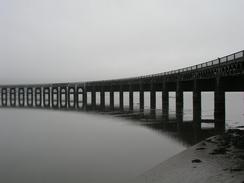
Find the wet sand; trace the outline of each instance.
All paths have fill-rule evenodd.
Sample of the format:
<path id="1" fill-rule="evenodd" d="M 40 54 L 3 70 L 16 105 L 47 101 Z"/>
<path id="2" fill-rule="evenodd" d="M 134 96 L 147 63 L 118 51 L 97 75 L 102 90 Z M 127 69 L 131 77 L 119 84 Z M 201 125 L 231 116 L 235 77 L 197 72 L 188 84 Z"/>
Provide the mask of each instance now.
<path id="1" fill-rule="evenodd" d="M 173 157 L 167 160 L 136 178 L 133 183 L 199 183 L 214 183 L 218 182 L 225 183 L 244 183 L 244 130 L 229 130 L 227 133 L 209 138 L 193 146 Z"/>

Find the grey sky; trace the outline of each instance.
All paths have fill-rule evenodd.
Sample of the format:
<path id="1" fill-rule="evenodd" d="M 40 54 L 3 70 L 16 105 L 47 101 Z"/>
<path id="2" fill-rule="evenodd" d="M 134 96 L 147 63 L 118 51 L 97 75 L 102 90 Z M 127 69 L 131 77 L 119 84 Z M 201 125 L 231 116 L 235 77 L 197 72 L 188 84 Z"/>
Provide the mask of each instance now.
<path id="1" fill-rule="evenodd" d="M 244 49 L 244 21 L 243 0 L 167 0 L 0 0 L 0 83 L 28 83 L 78 81 L 104 79 L 116 78 L 156 73 L 191 65 L 206 61 L 237 51 Z"/>

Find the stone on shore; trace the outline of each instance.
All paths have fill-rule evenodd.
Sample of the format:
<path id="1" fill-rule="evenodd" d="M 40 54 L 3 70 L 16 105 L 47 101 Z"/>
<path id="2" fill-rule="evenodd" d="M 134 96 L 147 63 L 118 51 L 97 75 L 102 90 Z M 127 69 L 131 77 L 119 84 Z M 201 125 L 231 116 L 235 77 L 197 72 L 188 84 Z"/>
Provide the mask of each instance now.
<path id="1" fill-rule="evenodd" d="M 146 172 L 142 175 L 138 177 L 132 182 L 137 183 L 205 183 L 244 183 L 244 131 L 237 129 L 231 129 L 233 130 L 228 130 L 225 134 L 212 137 L 205 140 L 195 145 L 164 162 L 163 162 L 154 168 Z"/>

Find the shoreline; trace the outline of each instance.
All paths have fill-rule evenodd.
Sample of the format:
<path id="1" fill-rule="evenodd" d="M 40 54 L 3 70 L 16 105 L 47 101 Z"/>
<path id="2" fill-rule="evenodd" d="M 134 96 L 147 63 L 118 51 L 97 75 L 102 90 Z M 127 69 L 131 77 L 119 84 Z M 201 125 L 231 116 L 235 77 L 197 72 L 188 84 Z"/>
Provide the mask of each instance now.
<path id="1" fill-rule="evenodd" d="M 165 161 L 148 171 L 144 173 L 131 182 L 136 183 L 179 183 L 177 182 L 186 183 L 196 183 L 194 182 L 203 183 L 207 182 L 210 183 L 214 183 L 218 182 L 225 183 L 244 183 L 244 130 L 235 129 L 233 130 L 229 130 L 224 134 L 215 136 L 208 138 Z"/>

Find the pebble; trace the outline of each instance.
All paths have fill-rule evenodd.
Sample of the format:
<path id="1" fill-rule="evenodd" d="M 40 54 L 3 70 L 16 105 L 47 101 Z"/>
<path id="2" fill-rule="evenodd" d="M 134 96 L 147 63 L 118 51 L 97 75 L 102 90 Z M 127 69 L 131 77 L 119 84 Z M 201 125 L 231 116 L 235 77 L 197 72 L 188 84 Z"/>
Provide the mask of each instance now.
<path id="1" fill-rule="evenodd" d="M 199 163 L 203 162 L 199 159 L 196 159 L 192 160 L 192 163 Z"/>

